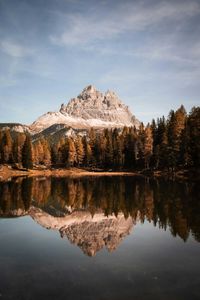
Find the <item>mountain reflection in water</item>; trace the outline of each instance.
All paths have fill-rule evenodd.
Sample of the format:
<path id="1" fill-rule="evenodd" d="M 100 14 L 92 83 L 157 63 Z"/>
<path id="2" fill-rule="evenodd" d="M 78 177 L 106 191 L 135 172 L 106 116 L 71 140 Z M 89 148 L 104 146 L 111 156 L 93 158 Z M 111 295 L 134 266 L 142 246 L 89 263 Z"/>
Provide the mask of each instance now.
<path id="1" fill-rule="evenodd" d="M 94 256 L 98 251 L 105 247 L 110 251 L 115 250 L 122 241 L 131 231 L 137 222 L 143 222 L 147 220 L 165 231 L 168 227 L 173 236 L 179 236 L 185 242 L 191 233 L 197 241 L 200 241 L 200 212 L 199 191 L 197 183 L 184 183 L 161 180 L 149 180 L 137 177 L 106 177 L 56 178 L 52 177 L 46 178 L 18 178 L 8 182 L 0 182 L 0 217 L 18 217 L 26 215 L 30 215 L 34 221 L 46 228 L 59 231 L 62 238 L 68 238 L 70 242 L 81 248 L 84 253 L 90 256 Z"/>

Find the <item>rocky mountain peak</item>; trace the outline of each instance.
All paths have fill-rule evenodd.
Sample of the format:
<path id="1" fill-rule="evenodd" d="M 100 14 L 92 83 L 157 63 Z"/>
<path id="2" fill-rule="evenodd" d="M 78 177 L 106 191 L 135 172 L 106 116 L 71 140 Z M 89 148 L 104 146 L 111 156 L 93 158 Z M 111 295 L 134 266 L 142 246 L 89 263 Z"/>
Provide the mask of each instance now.
<path id="1" fill-rule="evenodd" d="M 125 124 L 129 123 L 131 127 L 131 121 L 132 115 L 128 108 L 122 102 L 116 94 L 115 92 L 109 90 L 104 94 L 98 91 L 94 86 L 90 85 L 83 89 L 83 90 L 76 98 L 72 98 L 67 105 L 62 105 L 60 111 L 61 113 L 76 117 L 82 118 L 86 120 L 91 119 L 99 119 L 105 121 L 112 122 L 116 122 L 120 123 Z"/>
<path id="2" fill-rule="evenodd" d="M 30 127 L 31 132 L 36 133 L 40 132 L 45 129 L 55 124 L 65 124 L 70 127 L 78 129 L 87 129 L 91 127 L 96 128 L 121 128 L 125 126 L 129 127 L 134 126 L 139 127 L 139 122 L 132 114 L 128 108 L 119 98 L 115 92 L 109 90 L 104 94 L 96 89 L 93 85 L 89 85 L 83 89 L 83 90 L 76 98 L 72 98 L 67 104 L 62 104 L 59 112 L 47 113 L 37 119 Z"/>
<path id="3" fill-rule="evenodd" d="M 60 234 L 62 238 L 68 238 L 69 241 L 74 244 L 81 248 L 84 253 L 89 256 L 93 256 L 99 251 L 105 247 L 108 251 L 112 251 L 116 249 L 125 237 L 130 234 L 134 224 L 134 221 L 131 217 L 125 218 L 123 214 L 119 213 L 117 217 L 113 215 L 105 216 L 105 214 L 100 210 L 92 216 L 90 212 L 86 210 L 77 210 L 73 211 L 69 214 L 64 215 L 60 217 L 55 217 L 51 215 L 39 208 L 32 206 L 29 210 L 29 214 L 37 223 L 46 228 L 55 230 L 59 230 Z"/>
<path id="4" fill-rule="evenodd" d="M 92 95 L 96 94 L 97 90 L 95 87 L 96 86 L 90 85 L 88 86 L 87 86 L 84 88 L 82 92 L 78 97 L 80 96 L 81 97 L 86 94 L 87 95 Z"/>
<path id="5" fill-rule="evenodd" d="M 102 98 L 103 96 L 103 94 L 101 92 L 97 91 L 97 90 L 94 86 L 90 85 L 86 87 L 85 87 L 81 93 L 77 96 L 77 100 L 78 99 L 86 101 L 88 100 L 90 101 L 95 99 Z"/>

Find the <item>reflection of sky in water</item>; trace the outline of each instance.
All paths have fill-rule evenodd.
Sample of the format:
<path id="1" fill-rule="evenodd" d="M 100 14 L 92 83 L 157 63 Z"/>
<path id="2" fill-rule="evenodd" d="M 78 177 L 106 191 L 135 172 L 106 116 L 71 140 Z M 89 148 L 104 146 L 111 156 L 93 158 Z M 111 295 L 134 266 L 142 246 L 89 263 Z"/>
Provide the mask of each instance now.
<path id="1" fill-rule="evenodd" d="M 180 238 L 174 238 L 168 230 L 159 229 L 146 221 L 143 225 L 139 222 L 114 252 L 110 253 L 105 250 L 98 252 L 96 256 L 91 258 L 83 254 L 79 248 L 71 244 L 65 239 L 61 239 L 58 231 L 48 230 L 35 223 L 29 216 L 16 219 L 2 219 L 0 230 L 1 247 L 0 252 L 0 263 L 1 267 L 0 278 L 0 293 L 11 296 L 16 299 L 22 295 L 27 299 L 30 294 L 33 299 L 53 299 L 58 296 L 58 299 L 79 299 L 84 295 L 88 299 L 121 299 L 125 297 L 130 300 L 134 296 L 143 299 L 162 299 L 166 299 L 164 295 L 170 297 L 175 296 L 179 299 L 185 299 L 189 295 L 189 291 L 192 287 L 191 296 L 200 293 L 199 286 L 199 268 L 198 264 L 200 251 L 199 245 L 191 236 L 185 244 Z"/>

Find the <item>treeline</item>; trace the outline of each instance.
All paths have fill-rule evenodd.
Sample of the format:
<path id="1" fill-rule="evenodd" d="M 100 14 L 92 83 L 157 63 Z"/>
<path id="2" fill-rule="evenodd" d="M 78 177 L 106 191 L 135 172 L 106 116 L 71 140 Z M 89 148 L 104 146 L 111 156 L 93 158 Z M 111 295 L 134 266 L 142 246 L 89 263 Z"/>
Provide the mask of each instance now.
<path id="1" fill-rule="evenodd" d="M 62 137 L 58 142 L 54 143 L 47 138 L 43 137 L 36 141 L 32 141 L 30 136 L 23 133 L 14 134 L 8 129 L 0 132 L 0 164 L 17 164 L 26 168 L 32 168 L 35 166 L 45 166 L 48 168 L 52 166 L 63 167 L 80 167 L 120 170 L 132 170 L 136 169 L 141 170 L 145 169 L 170 170 L 194 168 L 199 170 L 200 162 L 200 107 L 193 108 L 189 114 L 186 113 L 185 108 L 182 106 L 176 111 L 171 110 L 167 119 L 163 117 L 153 121 L 145 127 L 142 123 L 138 129 L 134 127 L 125 127 L 122 129 L 106 129 L 102 131 L 96 131 L 92 128 L 86 136 L 68 137 Z"/>

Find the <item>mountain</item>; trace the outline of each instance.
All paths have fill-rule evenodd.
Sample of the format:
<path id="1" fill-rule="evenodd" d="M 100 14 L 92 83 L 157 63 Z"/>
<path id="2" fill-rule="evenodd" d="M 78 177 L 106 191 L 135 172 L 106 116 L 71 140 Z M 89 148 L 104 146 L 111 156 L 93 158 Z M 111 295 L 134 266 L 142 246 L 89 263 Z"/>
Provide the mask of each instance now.
<path id="1" fill-rule="evenodd" d="M 67 238 L 71 243 L 76 245 L 80 247 L 84 254 L 90 256 L 94 256 L 99 251 L 105 247 L 110 253 L 115 250 L 126 236 L 130 234 L 131 230 L 133 227 L 133 221 L 131 217 L 125 218 L 123 214 L 119 214 L 118 217 L 109 216 L 107 217 L 99 213 L 96 218 L 92 217 L 88 220 L 84 220 L 80 222 L 69 225 L 64 228 L 61 228 L 60 233 L 63 238 Z"/>
<path id="2" fill-rule="evenodd" d="M 119 213 L 117 217 L 113 215 L 105 216 L 101 209 L 92 216 L 90 212 L 86 210 L 77 210 L 65 215 L 57 217 L 51 215 L 39 208 L 32 206 L 29 210 L 29 214 L 32 218 L 32 219 L 43 227 L 49 229 L 58 230 L 62 238 L 66 238 L 72 243 L 76 245 L 81 248 L 84 253 L 89 256 L 94 256 L 97 252 L 105 247 L 110 252 L 116 249 L 125 237 L 129 235 L 135 223 L 132 217 L 125 218 L 123 214 Z"/>
<path id="3" fill-rule="evenodd" d="M 41 116 L 29 127 L 32 134 L 37 134 L 43 131 L 48 128 L 53 129 L 52 125 L 59 125 L 66 128 L 72 128 L 77 130 L 81 130 L 88 129 L 92 127 L 96 129 L 107 128 L 121 128 L 125 126 L 129 127 L 134 126 L 139 127 L 139 121 L 132 114 L 126 105 L 122 103 L 122 102 L 114 92 L 108 91 L 104 94 L 96 90 L 95 86 L 89 85 L 75 98 L 72 98 L 66 105 L 62 103 L 60 110 L 56 112 L 49 112 Z M 54 133 L 56 128 L 54 126 L 54 130 L 49 134 Z"/>
<path id="4" fill-rule="evenodd" d="M 92 127 L 99 130 L 106 128 L 121 128 L 125 126 L 130 127 L 134 126 L 138 128 L 140 123 L 130 111 L 128 107 L 124 104 L 114 92 L 109 90 L 104 94 L 99 91 L 93 86 L 89 84 L 76 98 L 72 98 L 67 104 L 62 104 L 59 111 L 53 112 L 48 112 L 40 117 L 29 126 L 18 123 L 0 123 L 0 129 L 4 130 L 8 128 L 13 132 L 30 133 L 33 137 L 33 139 L 37 139 L 41 136 L 52 137 L 53 140 L 59 136 L 68 136 L 85 135 L 90 128 Z"/>

